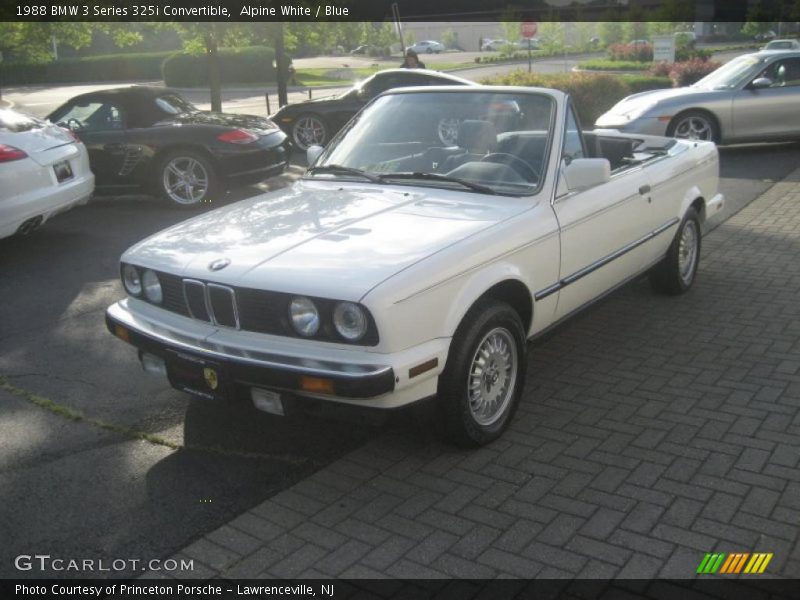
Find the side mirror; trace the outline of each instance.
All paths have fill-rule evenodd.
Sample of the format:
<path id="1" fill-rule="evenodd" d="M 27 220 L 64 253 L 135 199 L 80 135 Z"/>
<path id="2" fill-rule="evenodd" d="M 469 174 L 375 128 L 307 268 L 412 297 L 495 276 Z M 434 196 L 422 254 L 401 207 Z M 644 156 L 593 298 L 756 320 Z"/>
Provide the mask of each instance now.
<path id="1" fill-rule="evenodd" d="M 306 154 L 308 167 L 311 167 L 316 161 L 323 152 L 323 147 L 318 145 L 313 145 L 308 148 Z"/>
<path id="2" fill-rule="evenodd" d="M 564 170 L 564 175 L 568 189 L 573 190 L 587 188 L 610 181 L 610 163 L 607 159 L 601 158 L 578 158 L 571 161 Z"/>
<path id="3" fill-rule="evenodd" d="M 756 89 L 768 88 L 772 86 L 774 82 L 770 79 L 766 77 L 759 77 L 750 83 L 751 88 Z"/>

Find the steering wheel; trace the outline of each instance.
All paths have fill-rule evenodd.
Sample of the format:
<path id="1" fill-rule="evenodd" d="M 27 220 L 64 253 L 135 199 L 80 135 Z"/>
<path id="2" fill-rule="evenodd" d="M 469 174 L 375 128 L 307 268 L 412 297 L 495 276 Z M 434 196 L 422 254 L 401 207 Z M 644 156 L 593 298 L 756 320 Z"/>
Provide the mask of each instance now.
<path id="1" fill-rule="evenodd" d="M 538 182 L 540 178 L 539 172 L 531 165 L 518 157 L 511 154 L 497 152 L 499 153 L 491 153 L 481 158 L 480 162 L 488 162 L 504 164 L 512 168 L 521 176 L 528 181 L 534 182 Z"/>
<path id="2" fill-rule="evenodd" d="M 83 129 L 84 125 L 79 119 L 75 118 L 69 118 L 66 123 L 67 127 L 72 131 Z"/>

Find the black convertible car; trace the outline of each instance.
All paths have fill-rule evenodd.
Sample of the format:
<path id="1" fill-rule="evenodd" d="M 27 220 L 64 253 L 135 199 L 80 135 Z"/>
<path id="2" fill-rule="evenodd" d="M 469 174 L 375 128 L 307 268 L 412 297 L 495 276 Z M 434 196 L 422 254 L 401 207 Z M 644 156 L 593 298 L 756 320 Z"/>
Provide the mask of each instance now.
<path id="1" fill-rule="evenodd" d="M 362 81 L 343 94 L 284 106 L 270 117 L 276 123 L 290 136 L 297 147 L 304 150 L 313 145 L 324 145 L 372 98 L 389 89 L 400 87 L 435 85 L 478 85 L 477 83 L 458 77 L 430 70 L 401 68 L 381 71 Z M 440 136 L 445 144 L 454 143 L 458 123 L 444 123 L 441 129 Z"/>
<path id="2" fill-rule="evenodd" d="M 232 185 L 254 183 L 283 172 L 288 163 L 290 143 L 286 135 L 269 119 L 254 116 L 200 111 L 173 90 L 160 87 L 135 86 L 88 93 L 74 97 L 48 116 L 50 121 L 73 131 L 87 147 L 98 193 L 121 193 L 140 191 L 159 194 L 176 205 L 185 206 L 212 201 Z"/>

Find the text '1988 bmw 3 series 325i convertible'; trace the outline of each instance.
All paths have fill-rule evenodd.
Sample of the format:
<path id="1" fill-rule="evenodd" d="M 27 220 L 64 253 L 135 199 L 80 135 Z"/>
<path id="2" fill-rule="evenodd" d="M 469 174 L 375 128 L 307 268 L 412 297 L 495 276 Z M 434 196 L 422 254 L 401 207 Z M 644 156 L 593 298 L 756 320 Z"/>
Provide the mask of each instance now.
<path id="1" fill-rule="evenodd" d="M 138 348 L 144 370 L 166 374 L 175 387 L 202 396 L 221 399 L 249 398 L 261 409 L 279 413 L 292 398 L 303 397 L 388 409 L 434 397 L 448 437 L 463 445 L 481 445 L 498 437 L 509 423 L 524 388 L 527 342 L 618 286 L 647 271 L 656 290 L 677 295 L 691 288 L 699 265 L 702 222 L 723 208 L 723 197 L 718 192 L 718 152 L 713 143 L 624 134 L 609 130 L 581 131 L 569 95 L 550 89 L 489 87 L 401 88 L 381 95 L 361 111 L 325 149 L 310 147 L 308 173 L 290 188 L 237 203 L 178 224 L 135 245 L 122 255 L 121 274 L 127 297 L 107 309 L 109 331 Z M 438 131 L 441 120 L 458 121 L 457 145 L 443 147 Z"/>

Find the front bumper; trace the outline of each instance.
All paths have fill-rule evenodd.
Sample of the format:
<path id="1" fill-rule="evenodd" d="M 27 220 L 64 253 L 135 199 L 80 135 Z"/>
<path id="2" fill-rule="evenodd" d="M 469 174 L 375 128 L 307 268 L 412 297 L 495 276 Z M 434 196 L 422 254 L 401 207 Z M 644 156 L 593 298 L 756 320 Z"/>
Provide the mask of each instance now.
<path id="1" fill-rule="evenodd" d="M 595 122 L 595 127 L 601 129 L 614 129 L 624 133 L 632 133 L 659 136 L 666 136 L 666 132 L 669 122 L 668 120 L 663 120 L 657 117 L 641 117 L 629 121 L 621 117 L 608 115 L 603 115 Z"/>
<path id="2" fill-rule="evenodd" d="M 123 303 L 116 303 L 106 311 L 106 324 L 110 332 L 144 352 L 166 359 L 170 352 L 174 352 L 216 362 L 224 367 L 233 383 L 243 386 L 294 392 L 300 395 L 315 397 L 320 396 L 307 390 L 308 377 L 332 382 L 332 399 L 368 399 L 392 394 L 395 387 L 395 375 L 392 366 L 313 359 L 236 347 L 223 343 L 209 341 L 209 336 L 178 332 L 147 319 L 135 316 Z"/>

